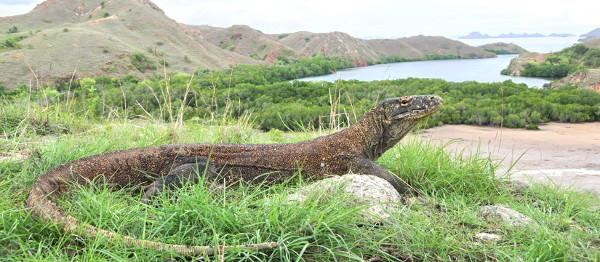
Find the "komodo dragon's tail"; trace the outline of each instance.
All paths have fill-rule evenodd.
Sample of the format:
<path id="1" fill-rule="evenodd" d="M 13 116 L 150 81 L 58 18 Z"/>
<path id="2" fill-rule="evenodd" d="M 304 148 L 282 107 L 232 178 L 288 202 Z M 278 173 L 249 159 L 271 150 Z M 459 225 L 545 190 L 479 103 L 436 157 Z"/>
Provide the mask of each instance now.
<path id="1" fill-rule="evenodd" d="M 56 199 L 67 191 L 69 183 L 81 183 L 72 174 L 71 170 L 74 167 L 68 164 L 59 167 L 45 174 L 34 184 L 27 201 L 27 205 L 33 215 L 49 222 L 57 223 L 65 232 L 72 233 L 78 233 L 88 237 L 92 237 L 103 236 L 112 240 L 122 241 L 126 246 L 148 248 L 161 251 L 169 252 L 173 252 L 184 255 L 208 255 L 221 254 L 228 250 L 238 250 L 242 249 L 249 250 L 263 250 L 277 248 L 277 242 L 266 242 L 254 244 L 238 245 L 226 246 L 228 245 L 210 246 L 195 246 L 163 243 L 154 241 L 137 239 L 110 231 L 102 229 L 80 221 L 74 217 L 67 214 L 58 206 Z M 72 162 L 73 165 L 81 164 L 90 158 Z"/>

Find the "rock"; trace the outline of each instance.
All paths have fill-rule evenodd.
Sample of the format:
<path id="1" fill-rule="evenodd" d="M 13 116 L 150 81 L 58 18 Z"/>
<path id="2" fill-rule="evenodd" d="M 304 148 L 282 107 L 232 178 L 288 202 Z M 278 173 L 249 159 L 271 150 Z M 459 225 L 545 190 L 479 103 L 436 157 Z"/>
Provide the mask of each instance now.
<path id="1" fill-rule="evenodd" d="M 527 191 L 530 187 L 530 184 L 520 180 L 511 180 L 510 183 L 510 188 L 511 188 L 513 192 L 523 192 Z"/>
<path id="2" fill-rule="evenodd" d="M 486 233 L 482 232 L 475 235 L 474 238 L 476 241 L 481 243 L 488 244 L 498 242 L 500 239 L 501 241 L 501 236 L 496 234 Z"/>
<path id="3" fill-rule="evenodd" d="M 321 194 L 325 195 L 334 193 L 342 186 L 341 190 L 349 196 L 348 200 L 350 205 L 366 205 L 368 207 L 362 211 L 361 216 L 365 221 L 372 223 L 380 223 L 390 217 L 390 211 L 398 207 L 402 204 L 402 199 L 400 195 L 389 182 L 381 178 L 370 175 L 366 175 L 348 174 L 348 175 L 332 177 L 321 180 L 306 186 L 300 189 L 295 193 L 288 196 L 285 200 L 290 201 L 304 202 L 310 196 L 317 194 Z"/>
<path id="4" fill-rule="evenodd" d="M 498 220 L 515 227 L 523 227 L 537 224 L 532 219 L 512 209 L 502 205 L 489 205 L 487 206 L 482 206 L 480 214 L 485 220 Z"/>
<path id="5" fill-rule="evenodd" d="M 27 155 L 22 153 L 16 152 L 0 152 L 0 162 L 4 162 L 21 161 L 27 158 Z"/>

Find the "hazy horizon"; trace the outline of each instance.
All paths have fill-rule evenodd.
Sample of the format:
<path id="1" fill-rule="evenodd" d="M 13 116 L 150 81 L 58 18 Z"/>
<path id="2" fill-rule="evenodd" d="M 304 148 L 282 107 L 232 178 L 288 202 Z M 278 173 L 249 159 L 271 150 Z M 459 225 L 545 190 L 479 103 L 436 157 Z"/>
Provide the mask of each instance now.
<path id="1" fill-rule="evenodd" d="M 600 27 L 600 22 L 595 13 L 600 7 L 600 2 L 589 2 L 581 0 L 572 0 L 568 6 L 562 1 L 526 1 L 506 0 L 491 8 L 489 2 L 468 0 L 446 1 L 423 0 L 415 3 L 398 2 L 389 0 L 372 0 L 366 6 L 364 1 L 323 1 L 305 0 L 284 1 L 268 0 L 251 1 L 233 0 L 207 0 L 200 2 L 189 0 L 153 0 L 170 17 L 181 23 L 225 27 L 238 24 L 248 25 L 266 33 L 283 33 L 299 31 L 325 32 L 342 31 L 358 37 L 369 38 L 389 38 L 424 34 L 456 37 L 476 31 L 492 35 L 507 33 L 567 33 L 579 35 Z M 0 17 L 27 13 L 43 0 L 39 0 L 0 0 Z"/>

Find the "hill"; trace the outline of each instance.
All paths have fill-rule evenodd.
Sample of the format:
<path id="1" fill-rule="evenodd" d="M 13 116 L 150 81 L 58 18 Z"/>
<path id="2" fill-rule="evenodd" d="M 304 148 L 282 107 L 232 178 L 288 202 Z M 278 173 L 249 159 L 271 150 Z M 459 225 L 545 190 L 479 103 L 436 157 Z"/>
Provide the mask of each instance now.
<path id="1" fill-rule="evenodd" d="M 600 48 L 600 37 L 595 37 L 597 38 L 591 38 L 584 41 L 581 43 L 584 44 L 586 47 L 591 48 Z"/>
<path id="2" fill-rule="evenodd" d="M 578 86 L 583 88 L 590 89 L 600 92 L 600 67 L 595 69 L 591 69 L 585 70 L 571 74 L 563 78 L 551 83 L 551 88 L 558 88 L 570 85 Z"/>
<path id="3" fill-rule="evenodd" d="M 460 42 L 441 37 L 427 36 L 417 36 L 394 39 L 380 39 L 368 40 L 357 38 L 342 32 L 316 33 L 303 31 L 287 34 L 265 34 L 260 31 L 244 25 L 238 25 L 226 28 L 206 26 L 197 26 L 183 25 L 190 35 L 204 39 L 221 48 L 271 63 L 282 57 L 289 57 L 296 58 L 320 55 L 328 57 L 341 57 L 350 59 L 356 67 L 374 63 L 400 61 L 449 58 L 473 58 L 490 57 L 494 54 L 478 48 L 469 46 Z"/>
<path id="4" fill-rule="evenodd" d="M 585 34 L 581 35 L 582 39 L 585 41 L 585 40 L 589 40 L 593 38 L 600 38 L 600 28 L 597 28 Z"/>
<path id="5" fill-rule="evenodd" d="M 376 61 L 381 57 L 365 40 L 356 38 L 348 34 L 342 32 L 320 33 L 315 33 L 302 31 L 294 33 L 282 35 L 280 41 L 294 50 L 301 56 L 313 56 L 318 54 L 326 56 L 339 56 L 348 58 L 352 60 L 355 65 L 365 65 L 370 61 Z"/>
<path id="6" fill-rule="evenodd" d="M 329 56 L 341 56 L 351 58 L 355 64 L 360 65 L 385 61 L 398 61 L 431 59 L 448 58 L 476 58 L 491 57 L 495 55 L 479 48 L 469 46 L 461 42 L 442 37 L 434 36 L 417 36 L 394 39 L 379 39 L 367 40 L 356 38 L 342 32 L 322 33 L 299 32 L 287 35 L 280 41 L 290 47 L 303 56 L 312 56 L 318 54 Z"/>
<path id="7" fill-rule="evenodd" d="M 245 25 L 236 25 L 226 28 L 206 26 L 182 25 L 187 33 L 200 41 L 204 39 L 212 44 L 224 49 L 259 60 L 263 60 L 270 63 L 274 62 L 279 56 L 295 56 L 295 52 L 291 49 L 280 42 L 276 37 L 262 33 L 262 32 Z"/>
<path id="8" fill-rule="evenodd" d="M 496 43 L 492 43 L 479 46 L 479 48 L 481 48 L 489 52 L 490 52 L 494 53 L 498 55 L 507 54 L 519 54 L 527 52 L 525 49 L 515 44 L 511 43 L 498 42 Z"/>
<path id="9" fill-rule="evenodd" d="M 241 63 L 259 63 L 256 60 L 219 48 L 202 39 L 190 37 L 177 22 L 167 17 L 162 10 L 148 0 L 101 1 L 97 0 L 49 0 L 39 5 L 27 14 L 0 18 L 0 39 L 4 44 L 4 48 L 0 50 L 0 69 L 3 73 L 0 82 L 7 86 L 33 82 L 33 87 L 63 79 L 70 79 L 72 75 L 93 76 L 105 75 L 116 76 L 131 74 L 139 76 L 152 74 L 165 63 L 167 71 L 182 71 L 191 72 L 199 68 L 218 69 Z"/>
<path id="10" fill-rule="evenodd" d="M 554 53 L 541 54 L 535 53 L 524 53 L 512 60 L 508 68 L 501 72 L 504 74 L 557 79 L 549 85 L 552 87 L 560 87 L 570 85 L 600 91 L 600 40 L 590 40 L 581 44 L 577 44 Z"/>
<path id="11" fill-rule="evenodd" d="M 365 40 L 340 32 L 323 33 L 299 32 L 288 34 L 270 35 L 244 25 L 239 25 L 223 28 L 180 24 L 166 16 L 162 10 L 149 0 L 102 1 L 98 0 L 46 0 L 27 14 L 0 18 L 0 69 L 3 73 L 0 77 L 0 86 L 11 88 L 25 84 L 37 88 L 49 84 L 63 84 L 82 77 L 106 76 L 113 77 L 128 75 L 146 77 L 167 72 L 192 72 L 202 69 L 214 70 L 227 68 L 239 64 L 262 64 L 273 63 L 284 57 L 288 61 L 320 55 L 327 57 L 337 57 L 351 60 L 353 65 L 360 66 L 377 63 L 418 60 L 493 57 L 493 53 L 442 37 L 418 36 L 394 39 Z"/>
<path id="12" fill-rule="evenodd" d="M 394 57 L 406 58 L 410 60 L 433 59 L 456 58 L 480 58 L 493 57 L 494 54 L 479 48 L 470 46 L 458 41 L 439 36 L 421 36 L 416 36 L 394 39 L 381 39 L 367 40 L 370 46 L 378 53 L 381 58 Z"/>

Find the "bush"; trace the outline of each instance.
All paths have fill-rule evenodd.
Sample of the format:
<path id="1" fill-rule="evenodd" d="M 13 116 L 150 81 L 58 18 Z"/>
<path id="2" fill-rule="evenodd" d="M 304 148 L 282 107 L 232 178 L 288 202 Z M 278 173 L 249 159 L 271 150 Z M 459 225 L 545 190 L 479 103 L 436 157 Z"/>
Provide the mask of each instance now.
<path id="1" fill-rule="evenodd" d="M 600 49 L 590 49 L 588 52 L 587 51 L 583 57 L 584 63 L 587 66 L 597 68 L 595 67 L 600 67 Z"/>
<path id="2" fill-rule="evenodd" d="M 571 73 L 576 71 L 578 69 L 576 65 L 568 64 L 555 64 L 546 62 L 544 63 L 531 63 L 525 64 L 523 71 L 521 73 L 522 76 L 536 77 L 551 78 L 561 78 L 566 76 Z"/>
<path id="3" fill-rule="evenodd" d="M 94 87 L 71 88 L 82 100 L 80 110 L 107 114 L 104 112 L 121 112 L 125 115 L 150 115 L 159 119 L 165 119 L 164 107 L 166 99 L 171 108 L 183 108 L 184 118 L 209 116 L 244 117 L 250 114 L 261 129 L 302 130 L 329 125 L 332 100 L 335 107 L 336 125 L 354 121 L 384 98 L 420 94 L 437 94 L 445 99 L 444 106 L 425 123 L 426 128 L 440 124 L 463 124 L 525 128 L 529 125 L 538 125 L 549 121 L 572 122 L 600 121 L 600 93 L 570 87 L 559 89 L 536 89 L 507 81 L 500 83 L 485 83 L 469 82 L 457 83 L 428 79 L 408 79 L 364 82 L 360 81 L 316 82 L 288 81 L 294 78 L 325 73 L 347 65 L 348 60 L 317 57 L 304 60 L 290 60 L 288 65 L 239 65 L 230 70 L 217 72 L 203 71 L 196 72 L 183 105 L 187 84 L 191 76 L 172 74 L 166 80 L 162 77 L 146 79 L 142 82 L 130 76 L 121 79 L 97 78 Z M 132 55 L 132 62 L 143 71 L 156 65 L 141 53 Z M 100 97 L 102 109 L 91 110 L 86 105 L 85 96 L 91 94 Z M 165 93 L 165 81 L 169 81 L 169 93 Z M 56 89 L 62 92 L 67 89 L 61 87 Z"/>
<path id="4" fill-rule="evenodd" d="M 16 33 L 20 31 L 18 29 L 17 27 L 13 25 L 13 26 L 8 29 L 7 33 L 10 34 Z"/>
<path id="5" fill-rule="evenodd" d="M 21 46 L 19 42 L 25 38 L 25 36 L 17 36 L 13 37 L 10 37 L 6 39 L 2 42 L 0 43 L 0 47 L 6 48 L 9 49 L 17 49 L 21 48 Z"/>
<path id="6" fill-rule="evenodd" d="M 138 52 L 139 53 L 134 53 L 131 57 L 131 62 L 134 67 L 139 71 L 141 72 L 145 72 L 148 70 L 156 70 L 156 63 L 152 61 L 143 54 Z"/>

